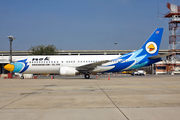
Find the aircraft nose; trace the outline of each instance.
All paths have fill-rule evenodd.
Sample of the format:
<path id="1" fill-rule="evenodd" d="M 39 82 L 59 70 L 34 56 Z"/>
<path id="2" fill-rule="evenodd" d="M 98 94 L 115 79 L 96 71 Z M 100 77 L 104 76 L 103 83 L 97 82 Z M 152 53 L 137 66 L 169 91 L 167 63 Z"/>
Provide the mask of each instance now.
<path id="1" fill-rule="evenodd" d="M 4 69 L 11 72 L 14 70 L 14 65 L 10 64 L 8 64 L 4 66 Z"/>

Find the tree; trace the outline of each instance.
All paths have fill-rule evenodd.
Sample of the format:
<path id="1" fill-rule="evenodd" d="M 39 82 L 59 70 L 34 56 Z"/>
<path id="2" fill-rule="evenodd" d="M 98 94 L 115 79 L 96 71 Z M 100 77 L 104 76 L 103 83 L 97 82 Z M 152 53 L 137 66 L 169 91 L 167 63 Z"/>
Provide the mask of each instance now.
<path id="1" fill-rule="evenodd" d="M 51 45 L 50 44 L 46 46 L 46 45 L 30 46 L 32 47 L 28 49 L 30 50 L 28 51 L 32 51 L 32 55 L 53 55 L 57 54 L 57 50 L 59 50 L 55 47 L 57 46 Z"/>

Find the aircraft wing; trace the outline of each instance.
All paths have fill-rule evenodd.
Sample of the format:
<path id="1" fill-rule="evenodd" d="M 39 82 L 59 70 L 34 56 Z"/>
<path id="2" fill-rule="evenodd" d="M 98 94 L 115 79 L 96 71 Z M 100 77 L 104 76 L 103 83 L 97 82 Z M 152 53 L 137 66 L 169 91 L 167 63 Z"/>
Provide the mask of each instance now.
<path id="1" fill-rule="evenodd" d="M 156 59 L 160 58 L 174 54 L 176 53 L 166 53 L 168 54 L 156 55 L 158 56 L 147 57 L 150 59 Z"/>
<path id="2" fill-rule="evenodd" d="M 97 62 L 84 65 L 77 67 L 76 66 L 76 70 L 81 71 L 79 72 L 84 72 L 91 71 L 92 70 L 98 66 L 100 66 L 104 63 L 110 62 L 110 60 L 103 60 L 105 61 L 101 61 Z"/>

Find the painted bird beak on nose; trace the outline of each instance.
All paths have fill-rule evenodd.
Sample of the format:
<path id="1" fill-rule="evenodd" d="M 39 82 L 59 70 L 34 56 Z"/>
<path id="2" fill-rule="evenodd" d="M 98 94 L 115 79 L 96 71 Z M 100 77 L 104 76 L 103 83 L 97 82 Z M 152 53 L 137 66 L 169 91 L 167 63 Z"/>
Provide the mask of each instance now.
<path id="1" fill-rule="evenodd" d="M 12 64 L 8 64 L 4 66 L 4 69 L 11 72 L 14 70 L 14 65 Z"/>

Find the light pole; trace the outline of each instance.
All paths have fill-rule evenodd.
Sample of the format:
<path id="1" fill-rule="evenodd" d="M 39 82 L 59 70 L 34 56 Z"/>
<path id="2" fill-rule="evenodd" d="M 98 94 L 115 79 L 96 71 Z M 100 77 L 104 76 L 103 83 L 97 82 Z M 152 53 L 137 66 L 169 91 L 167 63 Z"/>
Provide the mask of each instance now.
<path id="1" fill-rule="evenodd" d="M 116 56 L 117 48 L 117 43 L 115 43 L 115 54 Z"/>
<path id="2" fill-rule="evenodd" d="M 8 40 L 9 38 L 10 44 L 10 63 L 12 63 L 12 41 L 17 39 L 15 38 L 14 37 L 10 35 L 11 36 L 7 36 Z"/>
<path id="3" fill-rule="evenodd" d="M 2 56 L 3 65 L 2 70 L 3 68 L 3 75 L 4 73 L 4 64 L 3 53 Z"/>

